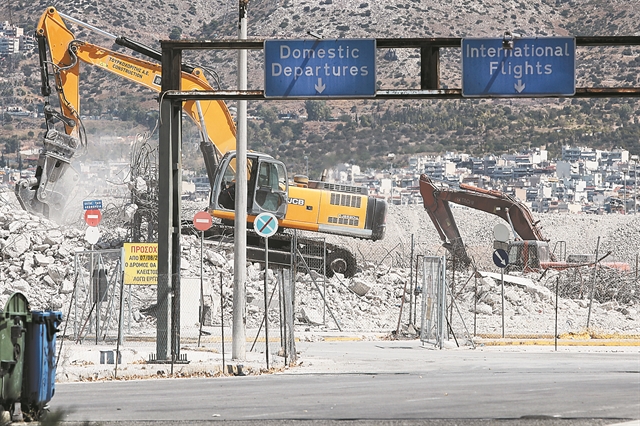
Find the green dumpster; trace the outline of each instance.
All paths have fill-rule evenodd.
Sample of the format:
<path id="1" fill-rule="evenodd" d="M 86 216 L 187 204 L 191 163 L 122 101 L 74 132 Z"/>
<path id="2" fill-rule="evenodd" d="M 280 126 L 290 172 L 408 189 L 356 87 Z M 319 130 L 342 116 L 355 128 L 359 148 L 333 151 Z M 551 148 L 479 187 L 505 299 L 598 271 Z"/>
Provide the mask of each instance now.
<path id="1" fill-rule="evenodd" d="M 6 411 L 13 412 L 15 402 L 19 401 L 21 394 L 23 374 L 26 324 L 31 318 L 27 299 L 22 293 L 16 292 L 10 297 L 5 306 L 4 311 L 0 311 L 0 411 Z"/>

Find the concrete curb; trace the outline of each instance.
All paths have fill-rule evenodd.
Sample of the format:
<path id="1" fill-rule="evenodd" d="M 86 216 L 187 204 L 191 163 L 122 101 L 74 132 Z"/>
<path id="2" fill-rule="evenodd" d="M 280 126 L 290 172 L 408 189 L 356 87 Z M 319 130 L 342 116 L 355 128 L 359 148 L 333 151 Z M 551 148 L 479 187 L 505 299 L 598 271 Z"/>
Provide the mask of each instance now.
<path id="1" fill-rule="evenodd" d="M 586 339 L 582 340 L 566 339 L 558 339 L 557 344 L 559 346 L 609 346 L 613 347 L 618 346 L 640 346 L 640 339 Z M 477 345 L 492 346 L 554 346 L 557 342 L 553 339 L 544 338 L 540 339 L 518 339 L 506 338 L 504 339 L 475 339 L 474 341 Z"/>

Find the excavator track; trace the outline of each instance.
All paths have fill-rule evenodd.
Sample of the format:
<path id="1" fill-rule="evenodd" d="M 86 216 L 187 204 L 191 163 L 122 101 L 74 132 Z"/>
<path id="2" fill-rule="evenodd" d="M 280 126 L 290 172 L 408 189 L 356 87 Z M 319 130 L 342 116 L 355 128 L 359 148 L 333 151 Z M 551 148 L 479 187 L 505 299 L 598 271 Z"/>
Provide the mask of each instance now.
<path id="1" fill-rule="evenodd" d="M 296 254 L 295 266 L 300 272 L 313 270 L 330 278 L 337 273 L 343 274 L 345 278 L 352 278 L 357 273 L 357 261 L 354 255 L 346 248 L 333 244 L 327 243 L 322 239 L 307 238 L 296 236 L 287 232 L 279 232 L 269 238 L 269 266 L 292 267 L 292 252 Z M 265 263 L 265 239 L 249 228 L 247 234 L 247 260 L 259 263 Z M 234 230 L 233 226 L 218 223 L 214 223 L 210 229 L 204 232 L 204 238 L 209 241 L 216 241 L 228 248 L 233 248 L 233 236 Z M 188 221 L 183 221 L 182 234 L 199 234 Z M 296 250 L 291 250 L 295 240 Z"/>

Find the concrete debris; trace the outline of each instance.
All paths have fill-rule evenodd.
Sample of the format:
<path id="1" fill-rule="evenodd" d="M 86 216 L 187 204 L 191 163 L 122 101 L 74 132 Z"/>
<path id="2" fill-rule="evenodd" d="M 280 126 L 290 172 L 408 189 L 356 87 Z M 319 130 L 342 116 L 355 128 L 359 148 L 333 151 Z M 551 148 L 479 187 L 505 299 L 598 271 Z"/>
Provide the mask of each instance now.
<path id="1" fill-rule="evenodd" d="M 300 310 L 300 315 L 299 320 L 307 324 L 314 325 L 320 325 L 324 324 L 323 317 L 321 313 L 303 307 Z"/>
<path id="2" fill-rule="evenodd" d="M 370 286 L 365 283 L 361 280 L 354 278 L 354 279 L 349 287 L 349 289 L 361 297 L 366 295 L 370 289 Z"/>
<path id="3" fill-rule="evenodd" d="M 369 255 L 366 262 L 358 255 L 360 270 L 353 279 L 345 279 L 340 273 L 328 280 L 318 274 L 298 272 L 296 278 L 296 315 L 302 328 L 337 329 L 332 313 L 345 331 L 388 332 L 396 329 L 403 299 L 403 324 L 407 324 L 411 312 L 413 325 L 420 326 L 421 294 L 412 284 L 422 285 L 410 267 L 408 246 L 398 244 L 398 235 L 408 238 L 418 230 L 416 253 L 423 255 L 444 255 L 432 224 L 423 209 L 415 206 L 389 206 L 387 239 L 375 243 L 358 241 L 362 246 L 353 248 L 354 253 L 368 253 L 369 246 L 397 250 L 382 263 Z M 87 271 L 75 276 L 74 254 L 91 248 L 84 240 L 85 226 L 62 226 L 23 212 L 9 193 L 0 193 L 0 308 L 13 291 L 23 291 L 34 309 L 67 310 L 78 279 L 89 280 Z M 559 311 L 561 332 L 579 331 L 585 327 L 593 269 L 586 268 L 570 273 L 546 272 L 505 278 L 505 310 L 507 333 L 553 333 L 555 286 L 559 284 Z M 595 246 L 593 235 L 602 235 L 601 251 L 617 246 L 616 259 L 634 264 L 640 227 L 640 219 L 611 214 L 605 218 L 568 215 L 539 215 L 547 234 L 567 241 L 567 251 L 590 252 Z M 500 280 L 493 271 L 478 278 L 470 270 L 455 272 L 456 308 L 450 324 L 458 334 L 475 323 L 479 333 L 499 332 L 501 322 L 502 303 Z M 637 282 L 632 274 L 620 275 L 620 271 L 599 269 L 595 287 L 590 326 L 611 332 L 636 333 L 640 328 Z M 205 322 L 210 325 L 219 324 L 220 308 L 224 310 L 226 324 L 230 324 L 233 293 L 233 253 L 226 247 L 208 244 L 203 255 Z M 474 210 L 455 211 L 458 225 L 480 266 L 490 266 L 493 222 Z M 264 268 L 258 264 L 249 264 L 247 268 L 247 327 L 258 327 L 263 317 Z M 155 286 L 137 286 L 133 297 L 132 330 L 154 331 Z M 200 277 L 200 238 L 195 236 L 182 235 L 181 275 L 185 277 Z M 103 236 L 96 247 L 119 248 L 126 235 L 126 230 L 117 226 L 100 227 Z M 199 291 L 194 295 L 182 295 L 183 303 L 199 304 Z M 278 295 L 277 290 L 271 305 L 277 319 Z M 269 271 L 269 291 L 274 288 L 276 276 Z M 337 240 L 348 246 L 352 240 Z M 327 304 L 326 324 L 324 314 L 325 299 Z M 447 280 L 453 279 L 449 270 Z"/>

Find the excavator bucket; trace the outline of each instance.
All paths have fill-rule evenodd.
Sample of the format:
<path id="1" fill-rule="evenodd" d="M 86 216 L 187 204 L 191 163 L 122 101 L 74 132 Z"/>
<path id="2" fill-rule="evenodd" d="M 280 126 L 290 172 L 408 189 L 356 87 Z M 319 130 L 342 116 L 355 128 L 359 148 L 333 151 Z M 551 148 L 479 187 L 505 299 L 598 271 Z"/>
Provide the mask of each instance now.
<path id="1" fill-rule="evenodd" d="M 63 217 L 65 208 L 70 194 L 77 184 L 79 175 L 70 163 L 78 145 L 78 139 L 50 128 L 46 134 L 44 140 L 44 147 L 40 154 L 35 176 L 27 179 L 22 179 L 16 184 L 15 191 L 18 200 L 23 208 L 28 212 L 46 217 L 54 221 L 60 222 Z"/>

